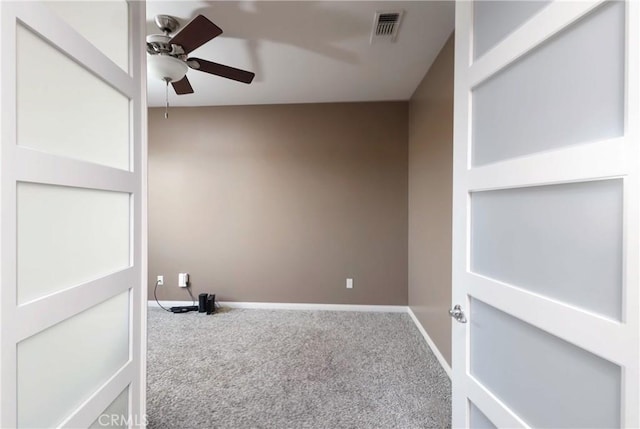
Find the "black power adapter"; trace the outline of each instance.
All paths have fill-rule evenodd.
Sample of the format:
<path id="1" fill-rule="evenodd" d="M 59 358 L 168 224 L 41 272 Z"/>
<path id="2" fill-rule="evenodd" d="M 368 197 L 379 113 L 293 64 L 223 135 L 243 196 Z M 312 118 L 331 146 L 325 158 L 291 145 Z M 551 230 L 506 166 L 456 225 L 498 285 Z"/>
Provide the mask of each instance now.
<path id="1" fill-rule="evenodd" d="M 199 301 L 198 312 L 205 313 L 209 315 L 215 313 L 215 294 L 200 293 L 199 296 Z"/>
<path id="2" fill-rule="evenodd" d="M 205 313 L 209 315 L 215 313 L 215 294 L 200 293 L 199 296 L 199 305 L 183 306 L 178 306 L 170 307 L 168 311 L 170 311 L 175 314 L 185 313 L 193 311 L 197 311 L 200 313 Z"/>
<path id="3" fill-rule="evenodd" d="M 207 309 L 207 302 L 208 294 L 206 293 L 202 293 L 197 297 L 199 297 L 199 301 L 198 312 L 201 313 L 205 313 Z"/>
<path id="4" fill-rule="evenodd" d="M 173 306 L 175 307 L 170 307 L 170 311 L 173 313 L 184 313 L 192 311 L 196 311 L 198 310 L 198 306 Z"/>
<path id="5" fill-rule="evenodd" d="M 215 313 L 215 294 L 209 294 L 207 298 L 206 307 L 206 314 L 210 315 L 211 314 Z"/>

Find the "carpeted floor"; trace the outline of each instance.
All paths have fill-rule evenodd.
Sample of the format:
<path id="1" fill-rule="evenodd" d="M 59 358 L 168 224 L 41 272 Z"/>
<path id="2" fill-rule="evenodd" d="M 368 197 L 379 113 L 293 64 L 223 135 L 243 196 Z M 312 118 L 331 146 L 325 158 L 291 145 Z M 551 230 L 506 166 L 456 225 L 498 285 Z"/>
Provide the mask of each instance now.
<path id="1" fill-rule="evenodd" d="M 373 428 L 450 428 L 450 381 L 407 314 L 351 312 L 264 310 L 227 310 L 211 316 L 195 313 L 175 315 L 156 308 L 150 308 L 148 326 L 148 415 L 150 428 L 230 428 L 310 429 Z"/>

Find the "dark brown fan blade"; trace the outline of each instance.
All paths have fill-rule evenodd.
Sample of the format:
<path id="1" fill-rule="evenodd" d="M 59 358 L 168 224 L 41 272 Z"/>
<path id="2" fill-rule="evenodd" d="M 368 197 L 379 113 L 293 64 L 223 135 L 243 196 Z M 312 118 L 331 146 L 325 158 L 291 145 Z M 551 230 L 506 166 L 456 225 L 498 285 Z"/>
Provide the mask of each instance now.
<path id="1" fill-rule="evenodd" d="M 194 91 L 189 81 L 186 76 L 184 78 L 179 81 L 171 83 L 176 93 L 176 94 L 180 95 L 194 93 Z"/>
<path id="2" fill-rule="evenodd" d="M 255 75 L 254 73 L 209 61 L 196 58 L 189 58 L 186 63 L 193 69 L 216 75 L 248 84 L 251 83 Z"/>
<path id="3" fill-rule="evenodd" d="M 223 33 L 222 29 L 213 23 L 203 15 L 199 15 L 191 21 L 176 35 L 169 41 L 170 44 L 174 44 L 182 46 L 186 54 L 188 54 L 205 43 Z"/>

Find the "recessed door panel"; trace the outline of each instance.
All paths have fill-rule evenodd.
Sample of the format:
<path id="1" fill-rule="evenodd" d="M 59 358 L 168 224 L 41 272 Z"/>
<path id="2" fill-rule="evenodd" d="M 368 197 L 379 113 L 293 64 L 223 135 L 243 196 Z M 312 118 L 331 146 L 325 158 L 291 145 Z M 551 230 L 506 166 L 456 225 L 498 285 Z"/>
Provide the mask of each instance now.
<path id="1" fill-rule="evenodd" d="M 477 429 L 497 429 L 497 427 L 487 418 L 485 414 L 480 411 L 474 404 L 470 402 L 469 406 L 470 408 L 469 412 L 470 414 L 469 418 L 470 424 L 470 428 Z"/>
<path id="2" fill-rule="evenodd" d="M 26 27 L 19 25 L 17 31 L 17 99 L 16 108 L 18 145 L 53 154 L 125 170 L 130 170 L 130 99 L 52 46 Z"/>
<path id="3" fill-rule="evenodd" d="M 529 19 L 549 4 L 550 0 L 534 0 L 530 1 L 524 0 L 519 1 L 489 0 L 476 1 L 473 6 L 473 29 L 474 35 L 473 40 L 474 44 L 473 49 L 475 59 L 480 57 Z"/>
<path id="4" fill-rule="evenodd" d="M 100 1 L 47 1 L 46 5 L 68 24 L 125 71 L 129 71 L 129 41 L 130 37 L 129 30 L 129 9 L 127 1 L 122 0 Z"/>
<path id="5" fill-rule="evenodd" d="M 94 280 L 131 266 L 130 255 L 130 194 L 126 193 L 27 183 L 17 183 L 18 228 L 17 233 L 17 301 L 22 304 L 58 291 Z"/>
<path id="6" fill-rule="evenodd" d="M 478 192 L 471 194 L 471 267 L 473 272 L 517 286 L 619 320 L 622 313 L 623 265 L 622 261 L 623 243 L 623 180 L 611 180 Z"/>
<path id="7" fill-rule="evenodd" d="M 472 375 L 532 427 L 541 428 L 620 428 L 621 390 L 621 371 L 620 367 L 519 320 L 476 299 L 471 299 L 470 370 Z"/>
<path id="8" fill-rule="evenodd" d="M 621 136 L 624 131 L 625 2 L 614 1 L 601 7 L 493 76 L 472 90 L 472 159 L 474 167 L 547 150 Z"/>
<path id="9" fill-rule="evenodd" d="M 129 387 L 127 387 L 100 415 L 91 425 L 89 429 L 102 429 L 106 428 L 117 429 L 123 429 L 128 428 L 128 423 L 132 421 L 129 414 Z"/>
<path id="10" fill-rule="evenodd" d="M 129 305 L 130 297 L 127 291 L 29 338 L 19 343 L 17 347 L 17 369 L 18 428 L 48 428 L 58 426 L 66 416 L 79 406 L 129 360 Z"/>

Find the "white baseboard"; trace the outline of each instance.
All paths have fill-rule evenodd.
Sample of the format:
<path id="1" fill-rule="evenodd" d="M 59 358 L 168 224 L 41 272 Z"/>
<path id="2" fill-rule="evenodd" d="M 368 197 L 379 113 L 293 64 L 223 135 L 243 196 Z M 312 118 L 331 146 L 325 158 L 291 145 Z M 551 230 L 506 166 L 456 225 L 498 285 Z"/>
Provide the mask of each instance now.
<path id="1" fill-rule="evenodd" d="M 412 319 L 426 341 L 429 347 L 445 371 L 451 379 L 451 368 L 441 353 L 436 345 L 430 337 L 411 309 L 410 307 L 406 307 L 408 313 Z"/>
<path id="2" fill-rule="evenodd" d="M 380 305 L 359 305 L 337 304 L 324 304 L 302 303 L 274 303 L 252 302 L 219 302 L 223 307 L 249 309 L 270 309 L 293 310 L 310 310 L 333 311 L 349 311 L 372 312 L 379 312 L 402 313 L 406 312 L 406 306 Z"/>
<path id="3" fill-rule="evenodd" d="M 217 303 L 223 307 L 245 309 L 267 309 L 290 310 L 310 310 L 333 311 L 347 311 L 376 312 L 406 313 L 408 307 L 404 306 L 382 305 L 358 305 L 336 304 L 289 303 L 253 302 L 226 302 L 222 301 Z M 192 301 L 160 301 L 160 304 L 165 307 L 192 305 Z M 158 304 L 154 301 L 148 301 L 149 307 L 158 307 Z"/>
<path id="4" fill-rule="evenodd" d="M 159 301 L 160 305 L 161 305 L 166 308 L 168 308 L 174 306 L 188 306 L 193 305 L 193 301 Z M 148 303 L 148 307 L 152 307 L 159 308 L 159 307 L 158 303 L 154 300 L 149 300 Z M 198 302 L 196 302 L 195 305 L 198 305 Z"/>
<path id="5" fill-rule="evenodd" d="M 380 305 L 358 305 L 336 304 L 287 303 L 253 302 L 218 302 L 222 307 L 244 309 L 266 309 L 289 310 L 351 311 L 372 312 L 408 313 L 446 373 L 451 379 L 451 368 L 433 341 L 429 336 L 409 306 Z M 192 301 L 160 301 L 160 304 L 166 308 L 173 306 L 183 306 L 192 305 Z M 147 302 L 149 307 L 159 307 L 156 301 L 151 300 Z"/>

